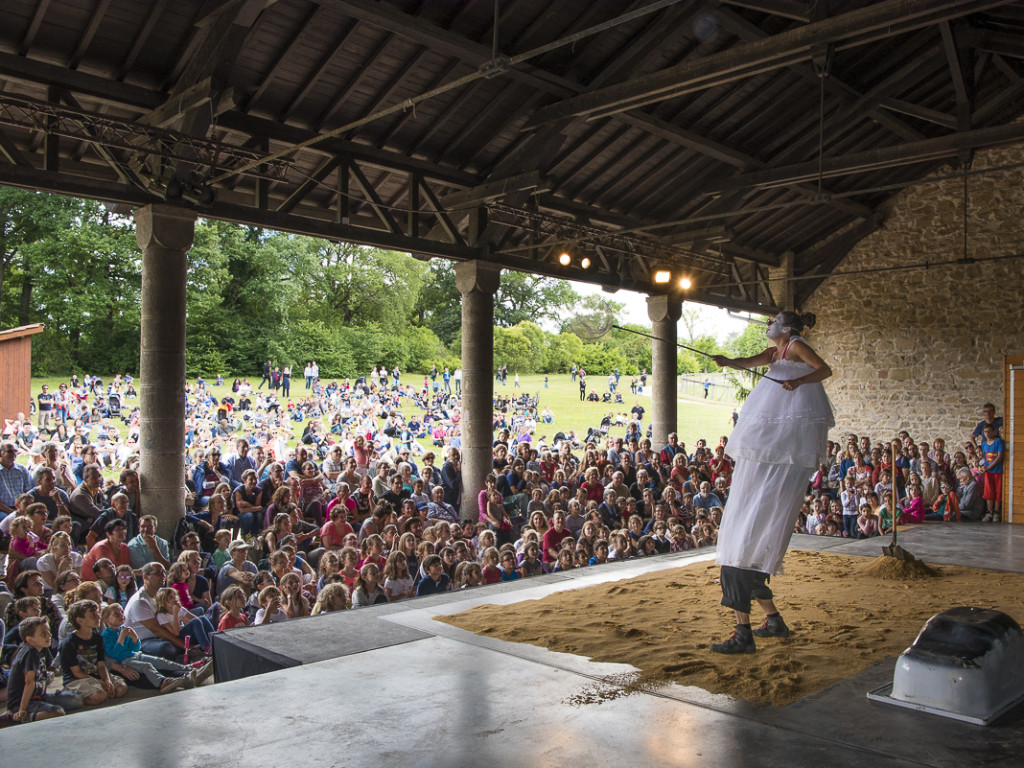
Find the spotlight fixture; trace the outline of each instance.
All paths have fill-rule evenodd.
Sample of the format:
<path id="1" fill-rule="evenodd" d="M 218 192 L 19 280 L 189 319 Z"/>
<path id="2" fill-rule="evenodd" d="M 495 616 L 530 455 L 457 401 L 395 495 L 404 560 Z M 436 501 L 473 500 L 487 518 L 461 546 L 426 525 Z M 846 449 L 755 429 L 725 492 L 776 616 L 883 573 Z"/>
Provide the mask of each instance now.
<path id="1" fill-rule="evenodd" d="M 592 265 L 592 262 L 589 256 L 585 256 L 580 260 L 580 265 L 583 270 L 589 270 Z"/>
<path id="2" fill-rule="evenodd" d="M 690 278 L 684 276 L 679 280 L 678 284 L 680 289 L 685 291 L 690 289 L 692 286 L 692 282 Z"/>
<path id="3" fill-rule="evenodd" d="M 558 262 L 563 266 L 569 266 L 571 262 L 571 255 L 568 250 L 563 250 L 558 257 Z"/>
<path id="4" fill-rule="evenodd" d="M 666 267 L 656 267 L 653 273 L 653 279 L 655 284 L 664 285 L 670 283 L 672 278 L 671 271 Z"/>

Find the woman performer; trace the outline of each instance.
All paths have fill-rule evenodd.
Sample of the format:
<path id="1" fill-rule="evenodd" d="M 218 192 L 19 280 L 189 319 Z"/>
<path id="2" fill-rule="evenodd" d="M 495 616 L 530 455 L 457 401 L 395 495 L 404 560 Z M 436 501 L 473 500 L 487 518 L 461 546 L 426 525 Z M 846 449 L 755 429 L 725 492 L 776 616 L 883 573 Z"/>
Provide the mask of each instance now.
<path id="1" fill-rule="evenodd" d="M 759 381 L 747 398 L 738 423 L 729 440 L 728 451 L 737 461 L 717 543 L 717 562 L 721 567 L 722 605 L 735 610 L 736 630 L 728 640 L 710 645 L 711 651 L 728 654 L 752 653 L 756 650 L 754 637 L 787 637 L 790 632 L 775 606 L 768 581 L 781 567 L 811 475 L 825 458 L 827 431 L 835 425 L 832 408 L 821 382 L 832 374 L 832 370 L 798 335 L 815 324 L 815 315 L 784 311 L 769 322 L 766 334 L 773 345 L 758 355 L 737 360 L 715 355 L 718 366 L 742 367 L 769 366 L 769 375 L 782 383 L 765 378 Z M 750 611 L 753 599 L 767 612 L 763 625 L 751 630 Z"/>

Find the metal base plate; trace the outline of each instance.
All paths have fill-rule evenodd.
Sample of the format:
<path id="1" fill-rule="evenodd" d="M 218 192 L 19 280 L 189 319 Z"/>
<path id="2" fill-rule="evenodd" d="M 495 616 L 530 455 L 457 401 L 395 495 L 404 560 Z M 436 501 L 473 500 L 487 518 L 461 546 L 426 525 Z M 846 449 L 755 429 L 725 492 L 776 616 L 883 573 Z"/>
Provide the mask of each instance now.
<path id="1" fill-rule="evenodd" d="M 1024 695 L 1013 700 L 983 718 L 976 717 L 911 702 L 896 699 L 891 696 L 893 687 L 891 683 L 867 693 L 867 698 L 871 700 L 896 705 L 901 707 L 958 720 L 972 724 L 985 726 L 990 724 L 1020 704 L 1024 701 Z"/>

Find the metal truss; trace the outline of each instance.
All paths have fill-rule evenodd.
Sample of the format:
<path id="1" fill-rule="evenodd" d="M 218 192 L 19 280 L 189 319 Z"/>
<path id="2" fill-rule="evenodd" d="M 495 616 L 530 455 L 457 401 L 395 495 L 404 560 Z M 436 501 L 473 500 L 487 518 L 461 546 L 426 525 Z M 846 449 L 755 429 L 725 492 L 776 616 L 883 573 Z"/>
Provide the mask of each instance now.
<path id="1" fill-rule="evenodd" d="M 153 157 L 192 164 L 211 175 L 218 171 L 243 167 L 262 156 L 260 152 L 135 122 L 5 93 L 0 93 L 0 124 L 89 143 L 110 150 L 128 153 L 121 162 L 141 164 L 145 158 Z M 283 181 L 291 162 L 278 159 L 245 171 L 246 175 Z"/>

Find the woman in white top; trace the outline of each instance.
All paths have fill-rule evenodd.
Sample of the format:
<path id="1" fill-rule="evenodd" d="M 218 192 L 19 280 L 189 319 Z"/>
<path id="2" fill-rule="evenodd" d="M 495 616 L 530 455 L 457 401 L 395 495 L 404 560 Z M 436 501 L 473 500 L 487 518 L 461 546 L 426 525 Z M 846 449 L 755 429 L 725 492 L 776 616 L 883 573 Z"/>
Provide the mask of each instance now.
<path id="1" fill-rule="evenodd" d="M 821 384 L 833 371 L 798 334 L 805 328 L 814 327 L 815 316 L 787 311 L 779 313 L 769 324 L 766 333 L 771 345 L 758 355 L 736 360 L 719 355 L 714 358 L 717 365 L 744 368 L 768 365 L 769 376 L 761 379 L 746 400 L 737 425 L 729 439 L 729 454 L 737 461 L 717 543 L 717 562 L 721 565 L 722 603 L 735 611 L 736 631 L 728 640 L 710 645 L 712 651 L 723 653 L 754 653 L 754 637 L 787 637 L 790 632 L 778 612 L 767 583 L 771 575 L 779 573 L 811 475 L 825 458 L 828 430 L 835 425 L 832 408 Z M 768 616 L 757 630 L 750 629 L 751 600 L 756 599 Z"/>
<path id="2" fill-rule="evenodd" d="M 62 572 L 68 570 L 74 571 L 80 574 L 83 562 L 83 556 L 74 550 L 70 536 L 66 532 L 58 531 L 51 538 L 45 554 L 37 559 L 36 568 L 46 583 L 46 593 L 54 591 L 57 576 Z"/>

